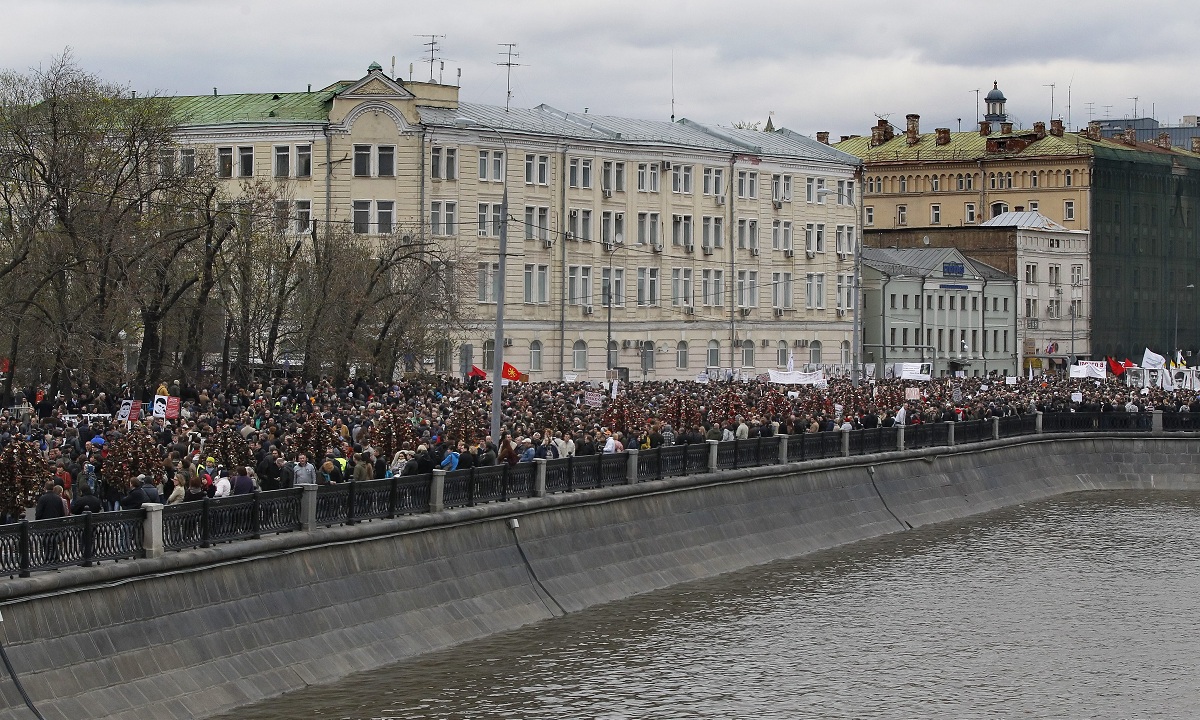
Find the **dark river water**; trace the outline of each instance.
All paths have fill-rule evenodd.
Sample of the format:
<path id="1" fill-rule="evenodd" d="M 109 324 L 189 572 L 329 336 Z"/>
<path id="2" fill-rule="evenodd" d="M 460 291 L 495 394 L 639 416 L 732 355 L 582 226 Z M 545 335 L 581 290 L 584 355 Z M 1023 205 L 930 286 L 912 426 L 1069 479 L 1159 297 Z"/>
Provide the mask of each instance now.
<path id="1" fill-rule="evenodd" d="M 306 718 L 472 719 L 677 718 L 780 720 L 807 718 L 1200 718 L 1200 496 L 1162 493 L 1097 493 L 1072 496 L 888 537 L 610 604 L 237 711 L 227 717 L 247 720 Z"/>

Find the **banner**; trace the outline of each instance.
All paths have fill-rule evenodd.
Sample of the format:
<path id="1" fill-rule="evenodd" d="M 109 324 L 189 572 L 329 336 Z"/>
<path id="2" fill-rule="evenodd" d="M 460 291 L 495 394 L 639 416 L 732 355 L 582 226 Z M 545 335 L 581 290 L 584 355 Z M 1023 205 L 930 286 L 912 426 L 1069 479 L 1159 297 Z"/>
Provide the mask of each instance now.
<path id="1" fill-rule="evenodd" d="M 1079 361 L 1077 365 L 1070 366 L 1069 373 L 1071 378 L 1087 378 L 1104 379 L 1106 376 L 1106 370 L 1104 361 Z"/>
<path id="2" fill-rule="evenodd" d="M 696 375 L 695 381 L 700 384 L 705 384 L 709 382 L 709 377 L 707 372 L 702 372 Z"/>
<path id="3" fill-rule="evenodd" d="M 897 377 L 904 380 L 927 381 L 931 380 L 932 370 L 932 363 L 897 363 L 892 365 L 892 377 Z"/>
<path id="4" fill-rule="evenodd" d="M 166 417 L 166 408 L 168 400 L 168 396 L 164 395 L 154 395 L 151 413 L 153 417 L 165 419 Z"/>
<path id="5" fill-rule="evenodd" d="M 770 382 L 779 384 L 812 385 L 822 385 L 826 384 L 826 378 L 823 371 L 808 372 L 794 371 L 789 372 L 785 371 L 769 370 L 768 374 Z"/>
<path id="6" fill-rule="evenodd" d="M 123 400 L 116 416 L 116 420 L 121 421 L 136 422 L 141 413 L 141 402 L 132 400 Z"/>
<path id="7" fill-rule="evenodd" d="M 1144 356 L 1141 364 L 1143 368 L 1150 369 L 1162 369 L 1166 363 L 1164 356 L 1155 353 L 1148 348 L 1146 348 L 1144 352 Z"/>
<path id="8" fill-rule="evenodd" d="M 600 407 L 602 404 L 602 393 L 593 391 L 590 391 L 585 393 L 584 405 L 591 407 Z"/>
<path id="9" fill-rule="evenodd" d="M 165 418 L 170 419 L 176 419 L 180 417 L 180 408 L 181 402 L 179 397 L 168 397 L 166 403 L 165 414 Z"/>

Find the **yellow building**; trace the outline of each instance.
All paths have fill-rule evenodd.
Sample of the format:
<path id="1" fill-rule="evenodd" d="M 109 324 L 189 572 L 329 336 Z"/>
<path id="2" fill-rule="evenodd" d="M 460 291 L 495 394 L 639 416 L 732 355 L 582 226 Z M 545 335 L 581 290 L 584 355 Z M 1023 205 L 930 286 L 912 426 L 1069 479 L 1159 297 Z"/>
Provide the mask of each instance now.
<path id="1" fill-rule="evenodd" d="M 210 157 L 233 191 L 246 179 L 264 179 L 284 187 L 290 200 L 276 210 L 298 236 L 340 223 L 365 236 L 412 231 L 441 243 L 474 280 L 465 327 L 451 329 L 430 362 L 437 371 L 460 373 L 476 364 L 490 371 L 498 283 L 504 284 L 506 337 L 504 358 L 535 379 L 602 379 L 608 367 L 629 367 L 633 379 L 691 378 L 709 368 L 746 375 L 794 363 L 845 366 L 849 361 L 854 246 L 858 239 L 856 157 L 787 130 L 761 132 L 708 126 L 693 121 L 645 121 L 560 111 L 548 106 L 514 109 L 459 102 L 459 87 L 392 79 L 373 63 L 363 78 L 304 93 L 174 97 L 184 125 L 179 154 L 166 160 L 184 165 Z M 507 276 L 499 279 L 498 240 L 502 226 L 508 231 Z M 507 219 L 499 211 L 505 189 L 510 203 Z"/>

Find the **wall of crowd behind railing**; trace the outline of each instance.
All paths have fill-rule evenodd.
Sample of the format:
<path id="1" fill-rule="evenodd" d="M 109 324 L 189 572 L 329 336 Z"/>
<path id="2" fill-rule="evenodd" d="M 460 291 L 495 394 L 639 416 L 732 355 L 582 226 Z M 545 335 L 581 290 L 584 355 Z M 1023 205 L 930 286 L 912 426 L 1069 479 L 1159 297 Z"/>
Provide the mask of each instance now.
<path id="1" fill-rule="evenodd" d="M 674 446 L 472 469 L 320 486 L 313 485 L 172 505 L 149 504 L 140 509 L 0 525 L 0 575 L 28 577 L 31 572 L 145 557 L 261 537 L 266 534 L 306 530 L 580 490 L 653 481 L 678 476 L 922 448 L 959 445 L 1039 433 L 1088 432 L 1162 433 L 1200 430 L 1200 413 L 1147 413 L 1038 413 L 980 420 L 826 432 Z"/>

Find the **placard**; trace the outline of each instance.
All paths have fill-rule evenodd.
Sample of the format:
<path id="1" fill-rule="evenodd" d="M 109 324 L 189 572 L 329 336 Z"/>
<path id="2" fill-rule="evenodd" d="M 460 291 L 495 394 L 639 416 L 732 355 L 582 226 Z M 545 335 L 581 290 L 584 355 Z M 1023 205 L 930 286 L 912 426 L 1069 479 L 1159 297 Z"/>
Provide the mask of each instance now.
<path id="1" fill-rule="evenodd" d="M 1017 385 L 1017 377 L 1013 376 L 1005 376 L 1005 385 Z"/>
<path id="2" fill-rule="evenodd" d="M 905 400 L 920 400 L 921 397 L 920 388 L 910 387 L 905 389 Z"/>
<path id="3" fill-rule="evenodd" d="M 1081 392 L 1073 392 L 1070 397 L 1071 402 L 1076 403 L 1080 403 L 1084 400 Z"/>
<path id="4" fill-rule="evenodd" d="M 602 404 L 602 393 L 598 392 L 590 391 L 585 394 L 584 404 L 590 407 L 600 407 Z"/>

